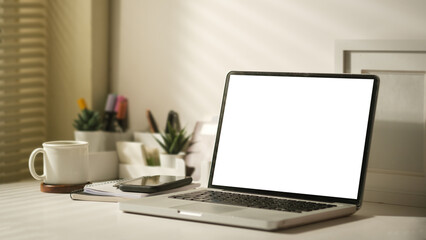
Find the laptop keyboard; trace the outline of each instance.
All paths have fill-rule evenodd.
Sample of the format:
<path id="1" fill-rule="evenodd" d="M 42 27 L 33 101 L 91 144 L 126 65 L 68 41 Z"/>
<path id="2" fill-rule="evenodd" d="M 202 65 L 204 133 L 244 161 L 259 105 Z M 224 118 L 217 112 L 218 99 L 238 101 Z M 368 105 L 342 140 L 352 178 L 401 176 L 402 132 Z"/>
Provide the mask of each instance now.
<path id="1" fill-rule="evenodd" d="M 283 211 L 299 213 L 306 212 L 334 207 L 337 205 L 310 202 L 297 200 L 282 199 L 262 196 L 258 196 L 235 193 L 205 190 L 198 191 L 184 194 L 179 194 L 170 196 L 169 198 L 179 199 L 195 201 L 223 204 L 247 207 L 259 208 L 266 209 Z"/>

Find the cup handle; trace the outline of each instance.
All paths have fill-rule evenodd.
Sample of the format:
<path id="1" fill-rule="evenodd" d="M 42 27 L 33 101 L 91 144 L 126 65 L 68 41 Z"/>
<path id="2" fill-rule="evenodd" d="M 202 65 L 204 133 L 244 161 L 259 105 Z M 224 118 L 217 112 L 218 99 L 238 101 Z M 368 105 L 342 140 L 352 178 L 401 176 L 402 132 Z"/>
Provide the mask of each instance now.
<path id="1" fill-rule="evenodd" d="M 45 158 L 46 155 L 44 154 L 46 154 L 43 148 L 38 148 L 33 150 L 29 158 L 29 170 L 31 175 L 37 180 L 45 180 L 46 177 L 44 172 L 43 175 L 38 175 L 35 170 L 34 164 L 36 155 L 39 153 L 43 153 Z"/>

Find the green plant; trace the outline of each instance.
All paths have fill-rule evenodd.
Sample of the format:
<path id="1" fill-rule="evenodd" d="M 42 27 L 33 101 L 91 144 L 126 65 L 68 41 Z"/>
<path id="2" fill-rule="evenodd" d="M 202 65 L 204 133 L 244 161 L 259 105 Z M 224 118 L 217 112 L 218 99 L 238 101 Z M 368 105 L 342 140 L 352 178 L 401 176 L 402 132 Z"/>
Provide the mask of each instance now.
<path id="1" fill-rule="evenodd" d="M 100 130 L 102 127 L 102 122 L 99 113 L 95 111 L 91 110 L 88 109 L 84 99 L 83 100 L 82 98 L 78 100 L 78 104 L 80 108 L 81 112 L 78 114 L 78 118 L 74 120 L 74 121 L 73 125 L 75 129 L 82 131 L 93 131 Z"/>
<path id="2" fill-rule="evenodd" d="M 99 130 L 102 128 L 102 124 L 100 116 L 98 112 L 92 110 L 84 109 L 78 114 L 78 118 L 74 120 L 73 126 L 78 130 L 83 131 L 94 131 Z"/>
<path id="3" fill-rule="evenodd" d="M 186 147 L 189 140 L 191 136 L 187 134 L 185 128 L 184 128 L 179 131 L 172 127 L 172 126 L 168 121 L 167 126 L 167 131 L 164 133 L 160 133 L 162 141 L 154 137 L 155 139 L 160 145 L 167 154 L 177 154 L 182 151 Z"/>
<path id="4" fill-rule="evenodd" d="M 146 160 L 146 162 L 148 166 L 160 166 L 159 151 L 159 149 L 155 148 L 148 148 L 144 145 L 142 145 L 142 151 Z"/>

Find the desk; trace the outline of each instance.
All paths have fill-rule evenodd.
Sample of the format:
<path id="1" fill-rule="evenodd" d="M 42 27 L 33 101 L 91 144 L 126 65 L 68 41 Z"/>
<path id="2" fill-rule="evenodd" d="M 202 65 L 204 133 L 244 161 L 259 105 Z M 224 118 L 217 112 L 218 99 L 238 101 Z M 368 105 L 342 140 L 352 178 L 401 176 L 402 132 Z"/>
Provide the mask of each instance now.
<path id="1" fill-rule="evenodd" d="M 246 240 L 253 239 L 357 239 L 426 239 L 426 209 L 373 203 L 364 203 L 363 208 L 352 216 L 318 223 L 276 232 L 270 232 L 193 222 L 132 214 L 124 213 L 119 210 L 117 203 L 107 203 L 71 200 L 68 194 L 61 194 L 43 193 L 39 191 L 39 181 L 27 181 L 0 185 L 0 239 L 126 239 L 242 239 Z"/>

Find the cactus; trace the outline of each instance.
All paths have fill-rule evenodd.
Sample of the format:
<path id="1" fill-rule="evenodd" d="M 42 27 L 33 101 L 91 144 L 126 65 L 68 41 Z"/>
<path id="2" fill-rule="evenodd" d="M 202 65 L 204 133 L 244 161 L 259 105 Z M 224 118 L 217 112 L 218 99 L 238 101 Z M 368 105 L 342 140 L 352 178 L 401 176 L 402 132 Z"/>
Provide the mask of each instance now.
<path id="1" fill-rule="evenodd" d="M 91 110 L 88 109 L 85 103 L 84 99 L 79 99 L 78 102 L 81 111 L 78 115 L 78 118 L 74 120 L 74 121 L 73 125 L 75 129 L 82 131 L 93 131 L 100 130 L 102 127 L 102 123 L 101 118 L 98 112 Z"/>

